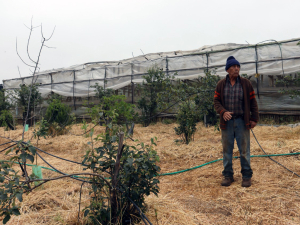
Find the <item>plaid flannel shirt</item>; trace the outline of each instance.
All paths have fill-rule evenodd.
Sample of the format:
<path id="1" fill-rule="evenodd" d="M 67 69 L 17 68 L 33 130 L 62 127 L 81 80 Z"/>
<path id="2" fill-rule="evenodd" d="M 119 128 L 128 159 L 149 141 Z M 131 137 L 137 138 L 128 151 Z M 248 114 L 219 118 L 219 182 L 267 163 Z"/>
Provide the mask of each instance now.
<path id="1" fill-rule="evenodd" d="M 240 115 L 244 114 L 244 98 L 243 89 L 240 81 L 240 77 L 237 77 L 236 82 L 234 86 L 232 86 L 230 82 L 229 75 L 227 75 L 226 78 L 226 83 L 224 89 L 224 104 L 225 102 L 224 108 L 230 112 L 233 112 L 233 115 L 237 116 Z"/>

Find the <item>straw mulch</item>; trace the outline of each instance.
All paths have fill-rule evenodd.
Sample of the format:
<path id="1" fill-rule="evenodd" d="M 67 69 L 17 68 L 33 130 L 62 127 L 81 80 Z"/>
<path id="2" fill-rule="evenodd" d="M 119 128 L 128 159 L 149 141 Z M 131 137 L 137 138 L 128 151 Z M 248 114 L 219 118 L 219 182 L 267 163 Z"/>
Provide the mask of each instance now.
<path id="1" fill-rule="evenodd" d="M 145 199 L 148 206 L 147 216 L 153 224 L 159 225 L 176 224 L 188 225 L 199 224 L 300 224 L 300 178 L 284 169 L 267 158 L 251 158 L 253 173 L 252 186 L 248 188 L 241 187 L 240 159 L 234 159 L 235 182 L 229 187 L 221 187 L 221 181 L 222 161 L 217 162 L 194 170 L 176 175 L 160 177 L 160 192 L 158 196 L 150 195 Z M 196 133 L 194 137 L 194 141 L 187 145 L 178 142 L 179 138 L 174 131 L 175 124 L 167 125 L 160 123 L 147 127 L 136 126 L 133 139 L 137 139 L 148 144 L 151 137 L 158 137 L 156 149 L 160 157 L 159 165 L 162 173 L 172 172 L 196 166 L 222 157 L 221 142 L 221 134 L 213 127 L 205 128 L 202 124 L 198 124 Z M 79 194 L 81 182 L 67 179 L 47 183 L 40 188 L 25 196 L 21 206 L 21 216 L 13 217 L 8 224 L 77 224 Z M 300 126 L 294 128 L 286 127 L 263 127 L 257 126 L 254 131 L 261 145 L 268 154 L 300 152 Z M 40 140 L 39 147 L 46 151 L 65 158 L 80 162 L 87 147 L 88 138 L 73 135 L 83 133 L 79 124 L 72 127 L 69 134 Z M 67 162 L 42 154 L 52 165 L 64 172 L 69 173 L 82 172 L 81 166 Z M 295 172 L 300 174 L 300 156 L 272 157 Z M 0 135 L 19 140 L 22 133 L 22 127 L 15 131 L 9 131 L 0 130 Z M 88 187 L 86 183 L 83 187 L 81 203 L 81 210 L 89 203 Z M 251 133 L 251 154 L 259 156 L 263 154 Z M 47 170 L 43 170 L 43 177 L 51 177 L 58 176 L 57 173 Z M 103 132 L 104 127 L 95 127 L 95 134 Z M 25 135 L 25 139 L 31 138 L 32 127 Z M 49 168 L 42 160 L 38 158 L 38 164 Z M 239 156 L 237 147 L 234 148 L 234 155 Z M 0 139 L 0 144 L 7 141 Z M 81 215 L 80 223 L 84 222 Z M 8 158 L 1 154 L 1 158 Z M 134 144 L 128 140 L 128 144 Z M 33 144 L 37 141 L 33 139 Z"/>

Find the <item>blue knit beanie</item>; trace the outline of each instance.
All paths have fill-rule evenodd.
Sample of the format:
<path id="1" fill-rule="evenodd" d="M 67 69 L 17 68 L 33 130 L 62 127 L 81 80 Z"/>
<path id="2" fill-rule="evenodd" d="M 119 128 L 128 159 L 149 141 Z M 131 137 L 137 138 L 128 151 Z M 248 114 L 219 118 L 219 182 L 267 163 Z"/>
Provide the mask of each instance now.
<path id="1" fill-rule="evenodd" d="M 238 65 L 240 68 L 240 64 L 233 56 L 229 56 L 227 59 L 225 70 L 226 72 L 231 66 L 235 65 Z"/>

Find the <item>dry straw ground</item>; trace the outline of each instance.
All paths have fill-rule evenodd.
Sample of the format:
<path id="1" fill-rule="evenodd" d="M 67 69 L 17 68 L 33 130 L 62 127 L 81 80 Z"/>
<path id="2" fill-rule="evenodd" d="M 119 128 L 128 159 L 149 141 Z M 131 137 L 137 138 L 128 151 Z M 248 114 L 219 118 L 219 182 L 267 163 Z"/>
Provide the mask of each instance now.
<path id="1" fill-rule="evenodd" d="M 300 224 L 300 178 L 287 171 L 267 158 L 252 158 L 253 176 L 253 185 L 248 188 L 241 187 L 241 177 L 239 159 L 234 159 L 235 182 L 229 187 L 220 186 L 222 166 L 222 161 L 217 162 L 188 172 L 170 176 L 161 176 L 160 181 L 160 192 L 158 197 L 152 195 L 146 198 L 148 209 L 146 214 L 152 223 L 156 225 L 177 224 L 187 225 L 200 224 Z M 202 124 L 198 124 L 194 140 L 188 145 L 180 144 L 174 140 L 178 139 L 174 132 L 175 123 L 167 125 L 160 123 L 147 127 L 136 126 L 134 134 L 135 139 L 148 143 L 151 137 L 158 137 L 156 149 L 160 157 L 159 164 L 163 173 L 176 171 L 196 166 L 222 157 L 220 132 L 215 131 L 214 127 L 205 128 Z M 22 215 L 11 219 L 10 224 L 76 224 L 77 220 L 79 193 L 81 183 L 70 179 L 48 182 L 41 188 L 25 196 L 21 208 Z M 258 127 L 254 131 L 260 143 L 268 154 L 300 152 L 300 126 L 295 128 L 285 127 Z M 81 161 L 86 148 L 87 138 L 73 135 L 83 133 L 79 125 L 74 125 L 71 130 L 71 134 L 64 135 L 53 138 L 41 139 L 38 146 L 45 151 L 76 161 Z M 42 154 L 52 165 L 67 173 L 82 172 L 81 166 L 70 163 Z M 300 175 L 300 156 L 273 157 Z M 0 135 L 19 140 L 22 132 L 21 127 L 15 131 L 9 131 L 0 130 Z M 251 134 L 251 154 L 259 155 L 263 154 Z M 89 201 L 88 186 L 83 186 L 82 205 L 87 205 Z M 48 170 L 43 170 L 43 177 L 53 177 L 59 174 Z M 94 132 L 99 133 L 103 131 L 103 127 L 96 127 Z M 39 159 L 38 165 L 48 166 Z M 238 155 L 238 149 L 234 148 L 234 155 Z M 30 137 L 32 129 L 25 136 Z M 7 141 L 0 139 L 0 144 Z M 1 155 L 2 159 L 7 157 Z"/>

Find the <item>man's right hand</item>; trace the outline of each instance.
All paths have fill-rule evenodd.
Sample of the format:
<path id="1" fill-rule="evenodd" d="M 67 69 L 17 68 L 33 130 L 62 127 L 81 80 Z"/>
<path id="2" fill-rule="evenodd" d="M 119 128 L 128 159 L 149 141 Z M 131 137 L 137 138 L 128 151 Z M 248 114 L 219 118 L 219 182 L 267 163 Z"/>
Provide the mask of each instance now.
<path id="1" fill-rule="evenodd" d="M 232 117 L 233 112 L 225 112 L 223 115 L 223 119 L 226 121 L 230 120 Z"/>

